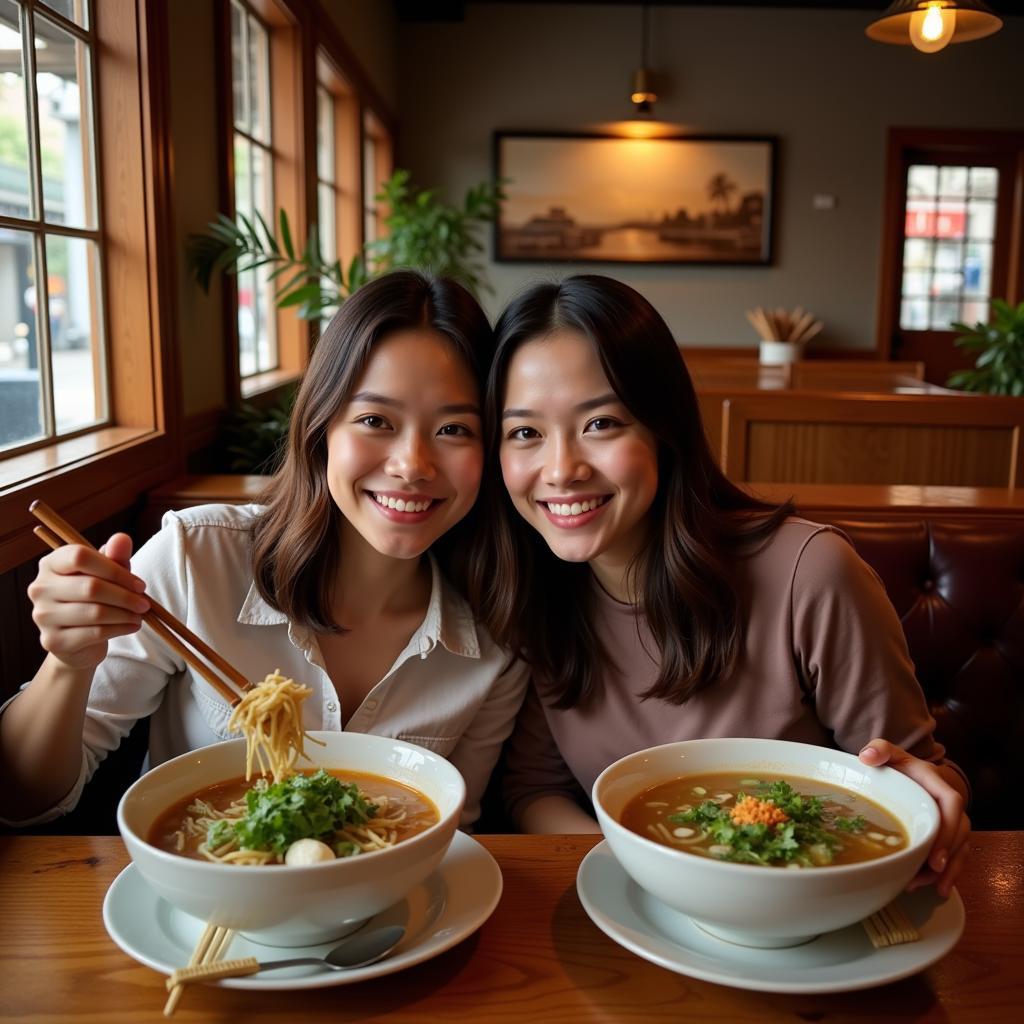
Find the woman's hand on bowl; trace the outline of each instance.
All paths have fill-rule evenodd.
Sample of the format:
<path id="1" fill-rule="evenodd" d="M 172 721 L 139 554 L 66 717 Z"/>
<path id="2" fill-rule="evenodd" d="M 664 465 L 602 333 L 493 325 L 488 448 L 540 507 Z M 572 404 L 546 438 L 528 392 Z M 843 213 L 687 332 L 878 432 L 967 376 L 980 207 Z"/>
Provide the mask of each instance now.
<path id="1" fill-rule="evenodd" d="M 935 799 L 940 812 L 940 826 L 928 858 L 923 867 L 907 887 L 908 891 L 933 883 L 942 897 L 948 897 L 956 878 L 962 869 L 969 849 L 970 820 L 964 812 L 965 798 L 960 777 L 953 769 L 917 758 L 898 746 L 882 739 L 873 739 L 860 751 L 859 758 L 864 763 L 873 766 L 887 765 L 910 777 Z"/>

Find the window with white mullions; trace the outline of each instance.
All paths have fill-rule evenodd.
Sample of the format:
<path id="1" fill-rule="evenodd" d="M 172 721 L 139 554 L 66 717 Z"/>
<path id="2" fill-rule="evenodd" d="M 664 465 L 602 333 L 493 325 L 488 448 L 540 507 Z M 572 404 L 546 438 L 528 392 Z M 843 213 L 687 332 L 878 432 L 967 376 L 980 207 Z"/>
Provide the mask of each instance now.
<path id="1" fill-rule="evenodd" d="M 95 38 L 90 31 L 90 12 L 87 0 L 0 0 L 0 447 L 6 455 L 105 424 L 108 420 L 107 347 L 102 305 L 104 265 L 100 244 L 102 218 L 98 203 L 95 118 Z"/>
<path id="2" fill-rule="evenodd" d="M 243 0 L 231 0 L 231 43 L 233 122 L 234 202 L 236 216 L 254 221 L 257 211 L 272 229 L 275 225 L 271 107 L 271 79 L 270 38 L 268 29 Z M 264 266 L 237 274 L 239 358 L 240 376 L 244 378 L 277 368 L 279 364 L 273 288 L 269 268 Z"/>
<path id="3" fill-rule="evenodd" d="M 950 330 L 952 323 L 987 321 L 991 296 L 999 170 L 990 166 L 949 166 L 914 163 L 907 170 L 905 232 L 900 314 L 901 330 Z"/>

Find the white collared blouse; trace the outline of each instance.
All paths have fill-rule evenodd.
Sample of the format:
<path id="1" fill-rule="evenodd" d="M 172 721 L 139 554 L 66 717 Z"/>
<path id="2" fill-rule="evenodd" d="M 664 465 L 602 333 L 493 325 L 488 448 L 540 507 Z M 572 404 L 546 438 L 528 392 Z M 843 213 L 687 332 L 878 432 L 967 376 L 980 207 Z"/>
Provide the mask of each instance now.
<path id="1" fill-rule="evenodd" d="M 253 581 L 250 547 L 252 527 L 261 510 L 259 506 L 208 505 L 164 515 L 161 529 L 132 559 L 132 571 L 147 582 L 147 591 L 247 676 L 256 681 L 275 669 L 313 689 L 303 708 L 306 730 L 342 730 L 388 736 L 419 744 L 449 759 L 461 772 L 468 788 L 462 826 L 476 820 L 486 783 L 525 694 L 527 670 L 493 642 L 431 558 L 432 587 L 426 615 L 386 674 L 370 691 L 350 721 L 342 722 L 340 701 L 325 668 L 315 633 L 292 622 L 262 599 Z M 187 751 L 227 739 L 230 705 L 146 627 L 137 633 L 110 641 L 107 659 L 95 670 L 83 733 L 82 764 L 77 783 L 59 803 L 30 823 L 48 821 L 72 809 L 99 763 L 120 744 L 137 720 L 150 715 L 149 765 L 155 765 Z"/>

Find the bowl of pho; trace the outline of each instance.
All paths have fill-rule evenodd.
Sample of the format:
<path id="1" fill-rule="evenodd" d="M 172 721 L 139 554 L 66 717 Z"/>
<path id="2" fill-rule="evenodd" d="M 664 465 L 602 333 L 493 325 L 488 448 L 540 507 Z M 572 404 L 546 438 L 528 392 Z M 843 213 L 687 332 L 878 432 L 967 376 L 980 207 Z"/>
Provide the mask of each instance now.
<path id="1" fill-rule="evenodd" d="M 457 828 L 466 790 L 459 771 L 445 759 L 417 745 L 390 738 L 356 733 L 312 732 L 299 735 L 300 750 L 266 774 L 258 772 L 247 739 L 229 740 L 181 755 L 150 770 L 126 791 L 118 807 L 118 825 L 136 869 L 163 900 L 202 920 L 238 930 L 254 941 L 277 946 L 306 946 L 330 941 L 352 930 L 356 923 L 397 902 L 429 876 L 443 858 Z"/>
<path id="2" fill-rule="evenodd" d="M 705 739 L 667 744 L 630 754 L 606 768 L 593 784 L 593 802 L 604 836 L 619 863 L 636 884 L 716 937 L 742 945 L 770 948 L 798 945 L 822 933 L 844 928 L 879 910 L 897 896 L 922 865 L 939 828 L 936 802 L 915 781 L 890 768 L 871 768 L 845 752 L 800 743 L 761 739 Z"/>

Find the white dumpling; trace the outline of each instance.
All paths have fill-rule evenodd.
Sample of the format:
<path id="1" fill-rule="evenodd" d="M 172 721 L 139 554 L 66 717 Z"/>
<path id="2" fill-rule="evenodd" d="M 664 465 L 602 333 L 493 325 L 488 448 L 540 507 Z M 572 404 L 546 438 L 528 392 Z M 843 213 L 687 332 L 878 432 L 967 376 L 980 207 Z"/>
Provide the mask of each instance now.
<path id="1" fill-rule="evenodd" d="M 334 853 L 329 846 L 318 840 L 310 838 L 305 838 L 296 841 L 287 849 L 284 862 L 288 865 L 308 865 L 335 859 Z"/>

